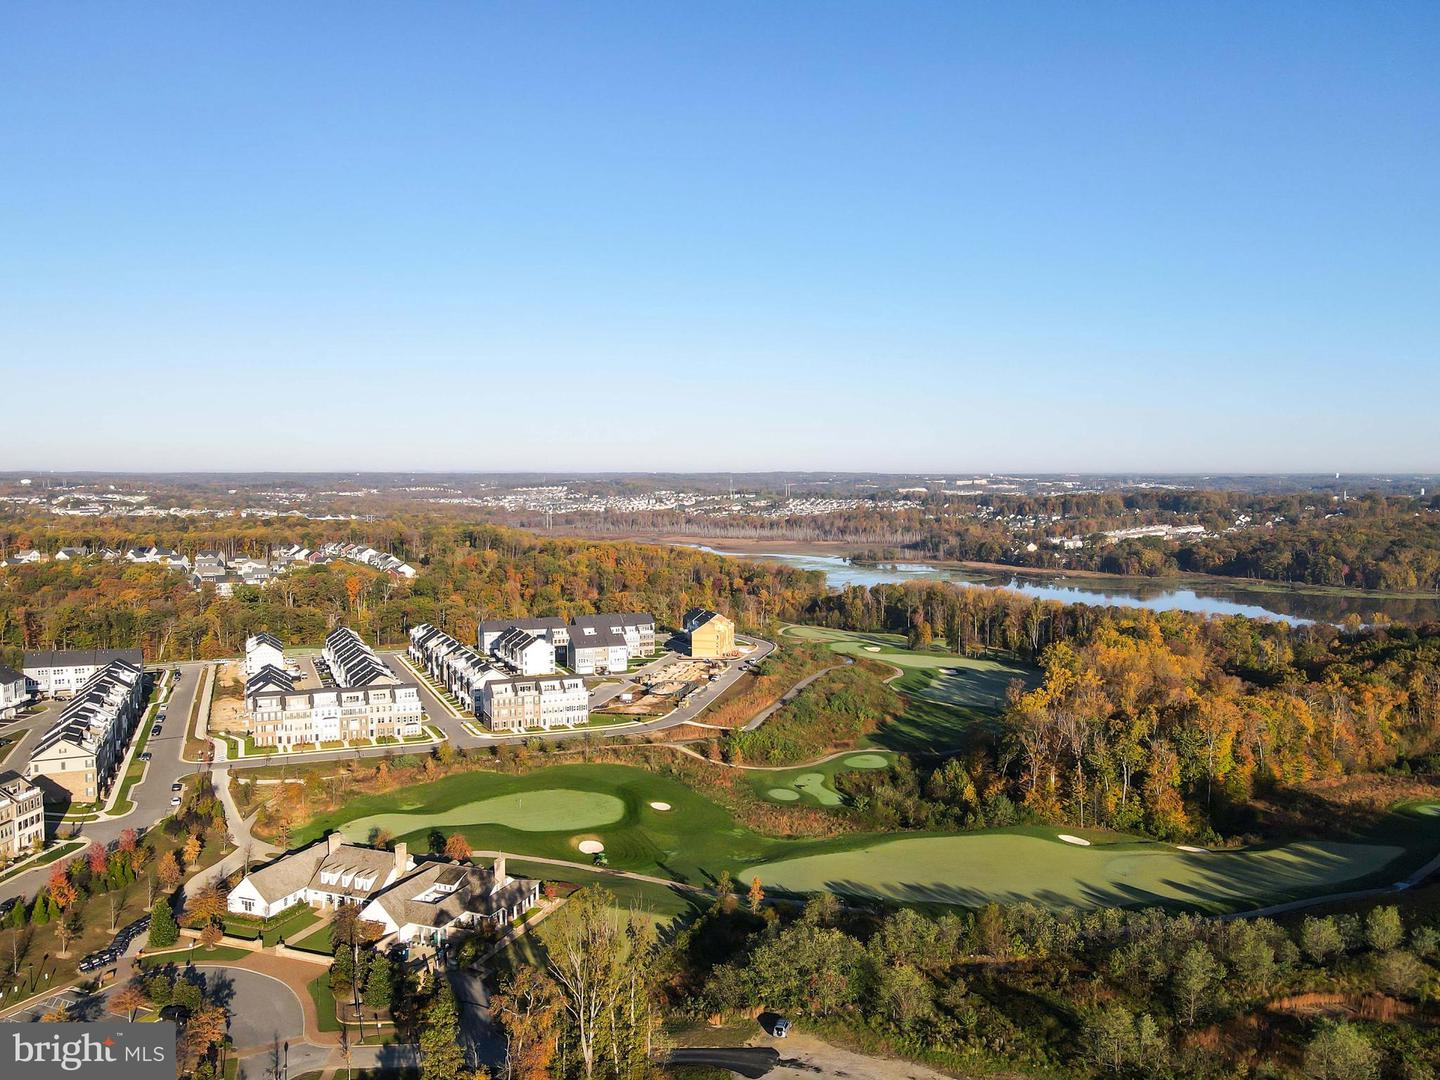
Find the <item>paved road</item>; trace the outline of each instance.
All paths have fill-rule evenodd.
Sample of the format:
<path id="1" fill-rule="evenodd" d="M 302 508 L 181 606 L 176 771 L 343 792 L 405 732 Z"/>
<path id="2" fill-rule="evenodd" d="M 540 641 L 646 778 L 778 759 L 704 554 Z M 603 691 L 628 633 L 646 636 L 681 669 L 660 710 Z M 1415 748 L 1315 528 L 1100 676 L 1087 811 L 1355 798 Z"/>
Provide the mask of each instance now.
<path id="1" fill-rule="evenodd" d="M 666 716 L 644 723 L 623 725 L 616 728 L 591 728 L 499 735 L 477 736 L 464 729 L 460 720 L 451 716 L 447 708 L 423 682 L 419 682 L 419 692 L 429 719 L 444 730 L 454 745 L 461 748 L 483 747 L 538 738 L 549 741 L 557 741 L 597 735 L 611 736 L 655 733 L 683 725 L 697 717 L 745 674 L 746 663 L 737 662 L 729 665 L 720 677 L 692 694 L 685 703 Z M 770 655 L 777 647 L 771 642 L 756 638 L 740 637 L 736 641 L 754 647 L 744 660 L 756 664 Z M 667 654 L 645 669 L 670 662 L 674 657 Z M 618 684 L 606 700 L 621 692 L 626 684 Z M 325 759 L 319 755 L 307 755 L 306 760 Z M 340 758 L 354 755 L 354 751 L 335 755 Z M 384 655 L 388 659 L 400 655 L 392 652 Z"/>
<path id="2" fill-rule="evenodd" d="M 186 776 L 212 767 L 183 760 L 186 729 L 207 663 L 179 663 L 179 679 L 166 707 L 167 719 L 159 736 L 150 739 L 146 747 L 153 755 L 143 779 L 132 788 L 129 796 L 135 808 L 123 816 L 85 824 L 80 838 L 110 844 L 128 827 L 142 829 L 152 827 L 171 813 L 171 785 Z M 442 729 L 456 747 L 471 748 L 538 738 L 557 741 L 598 735 L 626 735 L 654 733 L 684 725 L 710 706 L 745 674 L 746 663 L 732 663 L 718 679 L 693 693 L 685 703 L 666 716 L 645 723 L 626 725 L 619 729 L 580 729 L 490 737 L 477 736 L 466 730 L 422 681 L 418 690 L 430 721 Z M 296 756 L 275 755 L 232 763 L 230 769 L 288 762 L 302 763 L 352 760 L 406 751 L 401 747 L 389 746 Z M 49 867 L 41 867 L 0 883 L 0 902 L 17 895 L 32 895 L 48 875 Z M 740 637 L 736 641 L 753 647 L 746 660 L 756 664 L 775 650 L 775 644 L 764 639 Z M 670 661 L 669 656 L 657 658 L 656 665 Z"/>
<path id="3" fill-rule="evenodd" d="M 756 730 L 772 715 L 795 698 L 802 691 L 821 677 L 848 664 L 854 664 L 853 659 L 846 658 L 842 663 L 823 668 L 801 679 L 785 693 L 773 704 L 762 710 L 743 725 L 743 730 L 748 731 Z"/>
<path id="4" fill-rule="evenodd" d="M 166 708 L 167 717 L 160 735 L 150 739 L 145 748 L 153 755 L 143 779 L 132 786 L 129 797 L 135 808 L 124 815 L 82 825 L 81 839 L 108 844 L 119 837 L 125 828 L 145 829 L 152 827 L 171 813 L 171 784 L 204 767 L 183 760 L 184 732 L 204 664 L 181 664 L 181 674 Z M 30 895 L 43 883 L 50 870 L 49 866 L 38 868 L 0 883 L 0 901 L 19 895 Z"/>
<path id="5" fill-rule="evenodd" d="M 774 1069 L 780 1061 L 780 1054 L 774 1047 L 680 1047 L 671 1051 L 668 1061 L 669 1065 L 701 1065 L 725 1069 L 753 1080 L 758 1080 Z"/>

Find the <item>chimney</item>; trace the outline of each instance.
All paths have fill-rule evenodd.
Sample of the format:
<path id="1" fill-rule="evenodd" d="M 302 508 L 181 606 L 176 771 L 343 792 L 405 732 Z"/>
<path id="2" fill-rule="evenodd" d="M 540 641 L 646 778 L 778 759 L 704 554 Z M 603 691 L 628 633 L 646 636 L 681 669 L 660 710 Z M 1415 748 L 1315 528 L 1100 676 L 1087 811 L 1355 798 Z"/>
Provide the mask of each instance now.
<path id="1" fill-rule="evenodd" d="M 343 835 L 339 830 L 334 830 L 327 834 L 326 838 L 327 848 L 327 854 L 332 855 L 336 853 L 342 845 L 344 840 Z"/>
<path id="2" fill-rule="evenodd" d="M 492 891 L 500 890 L 508 881 L 506 870 L 506 855 L 502 852 L 498 852 L 492 868 Z"/>
<path id="3" fill-rule="evenodd" d="M 395 857 L 394 866 L 394 871 L 397 876 L 404 874 L 407 870 L 408 856 L 408 845 L 404 842 L 400 842 L 395 845 L 394 852 Z"/>

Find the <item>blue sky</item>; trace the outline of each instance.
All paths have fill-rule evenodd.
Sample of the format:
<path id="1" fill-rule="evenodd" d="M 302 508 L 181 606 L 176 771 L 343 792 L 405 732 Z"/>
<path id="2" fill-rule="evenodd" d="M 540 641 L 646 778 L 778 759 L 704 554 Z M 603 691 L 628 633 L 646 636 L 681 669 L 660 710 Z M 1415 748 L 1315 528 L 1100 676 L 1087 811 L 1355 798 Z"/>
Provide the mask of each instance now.
<path id="1" fill-rule="evenodd" d="M 1440 465 L 1440 3 L 858 3 L 61 3 L 19 0 L 0 7 L 0 382 L 16 403 L 0 421 L 0 468 L 1170 470 L 1432 470 Z"/>

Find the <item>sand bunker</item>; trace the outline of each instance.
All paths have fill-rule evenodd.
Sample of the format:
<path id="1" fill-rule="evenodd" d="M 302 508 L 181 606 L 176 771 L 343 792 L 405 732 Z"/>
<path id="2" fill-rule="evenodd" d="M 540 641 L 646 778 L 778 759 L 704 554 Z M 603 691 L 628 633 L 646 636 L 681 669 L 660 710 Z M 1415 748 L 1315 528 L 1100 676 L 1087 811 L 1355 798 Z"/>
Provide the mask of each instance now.
<path id="1" fill-rule="evenodd" d="M 881 648 L 878 646 L 868 645 L 863 647 L 865 652 L 877 653 L 881 652 Z"/>
<path id="2" fill-rule="evenodd" d="M 668 811 L 672 809 L 671 804 L 661 801 L 651 801 L 648 805 L 653 809 L 657 811 Z"/>
<path id="3" fill-rule="evenodd" d="M 1081 846 L 1090 846 L 1091 842 L 1089 840 L 1069 834 L 1059 834 L 1057 838 L 1066 843 Z"/>
<path id="4" fill-rule="evenodd" d="M 800 797 L 800 793 L 794 789 L 776 787 L 767 790 L 767 796 L 778 801 L 797 801 Z"/>
<path id="5" fill-rule="evenodd" d="M 1191 853 L 1200 853 L 1207 854 L 1209 853 L 1209 849 L 1197 846 L 1189 845 L 1177 845 L 1178 850 Z"/>
<path id="6" fill-rule="evenodd" d="M 579 841 L 578 848 L 581 853 L 588 854 L 596 854 L 604 851 L 604 845 L 601 841 L 588 839 Z"/>

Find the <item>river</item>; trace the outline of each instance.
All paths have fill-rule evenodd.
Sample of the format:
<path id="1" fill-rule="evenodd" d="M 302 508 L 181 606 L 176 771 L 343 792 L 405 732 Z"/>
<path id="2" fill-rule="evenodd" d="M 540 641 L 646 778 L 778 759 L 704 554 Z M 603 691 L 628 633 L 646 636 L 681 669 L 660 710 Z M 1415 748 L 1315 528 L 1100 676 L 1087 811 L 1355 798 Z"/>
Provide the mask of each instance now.
<path id="1" fill-rule="evenodd" d="M 1254 618 L 1273 618 L 1297 625 L 1317 621 L 1337 623 L 1353 612 L 1369 623 L 1378 612 L 1396 622 L 1414 623 L 1440 620 L 1440 598 L 1396 597 L 1378 593 L 1347 593 L 1259 582 L 1254 585 L 1227 580 L 1208 582 L 1187 576 L 1183 584 L 1139 578 L 1068 577 L 1017 572 L 972 570 L 908 562 L 856 565 L 839 556 L 779 553 L 740 553 L 694 544 L 704 551 L 731 557 L 781 563 L 799 569 L 823 572 L 831 588 L 933 580 L 980 588 L 1002 588 L 1036 598 L 1071 603 L 1186 611 L 1218 616 L 1241 615 Z"/>

